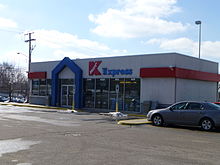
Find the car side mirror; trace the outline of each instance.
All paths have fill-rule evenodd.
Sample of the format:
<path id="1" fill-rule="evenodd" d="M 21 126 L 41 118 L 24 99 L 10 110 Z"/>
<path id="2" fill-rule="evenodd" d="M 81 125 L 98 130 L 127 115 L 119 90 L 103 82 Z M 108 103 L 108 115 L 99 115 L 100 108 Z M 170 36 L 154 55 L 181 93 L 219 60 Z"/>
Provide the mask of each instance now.
<path id="1" fill-rule="evenodd" d="M 173 111 L 172 107 L 170 107 L 169 110 L 172 111 Z"/>

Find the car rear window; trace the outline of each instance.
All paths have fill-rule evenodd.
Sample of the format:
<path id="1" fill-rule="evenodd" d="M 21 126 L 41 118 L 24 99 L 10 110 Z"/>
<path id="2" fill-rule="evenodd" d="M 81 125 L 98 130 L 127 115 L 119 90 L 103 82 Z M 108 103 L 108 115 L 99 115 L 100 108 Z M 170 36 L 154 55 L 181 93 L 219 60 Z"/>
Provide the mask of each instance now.
<path id="1" fill-rule="evenodd" d="M 220 106 L 213 103 L 205 103 L 205 106 L 207 110 L 220 110 Z"/>
<path id="2" fill-rule="evenodd" d="M 188 103 L 187 107 L 186 108 L 186 109 L 195 110 L 203 110 L 204 108 L 204 106 L 200 103 Z"/>

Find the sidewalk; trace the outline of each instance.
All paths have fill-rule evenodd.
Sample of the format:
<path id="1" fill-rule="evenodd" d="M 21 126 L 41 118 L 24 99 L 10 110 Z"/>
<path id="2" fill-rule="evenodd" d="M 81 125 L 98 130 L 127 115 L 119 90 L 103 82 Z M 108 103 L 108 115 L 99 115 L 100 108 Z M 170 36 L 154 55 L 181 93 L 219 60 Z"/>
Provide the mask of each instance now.
<path id="1" fill-rule="evenodd" d="M 48 109 L 63 110 L 68 110 L 68 108 L 58 107 L 54 107 L 48 106 L 38 105 L 26 103 L 22 103 L 8 102 L 9 103 L 4 102 L 0 102 L 0 105 L 9 105 L 13 106 L 28 107 L 37 108 Z"/>
<path id="2" fill-rule="evenodd" d="M 128 115 L 128 119 L 125 119 L 118 122 L 118 124 L 125 125 L 136 125 L 147 124 L 152 123 L 146 119 L 146 115 L 140 114 L 126 114 Z M 44 109 L 48 109 L 48 111 L 52 111 L 57 112 L 64 110 L 62 111 L 70 111 L 70 109 L 61 107 L 56 107 L 48 106 L 38 105 L 25 103 L 21 103 L 7 102 L 9 103 L 4 102 L 0 102 L 0 105 L 17 106 L 24 107 L 37 108 Z M 88 112 L 85 110 L 76 110 L 79 112 Z M 98 111 L 95 113 L 99 113 Z M 74 111 L 73 109 L 72 111 Z"/>

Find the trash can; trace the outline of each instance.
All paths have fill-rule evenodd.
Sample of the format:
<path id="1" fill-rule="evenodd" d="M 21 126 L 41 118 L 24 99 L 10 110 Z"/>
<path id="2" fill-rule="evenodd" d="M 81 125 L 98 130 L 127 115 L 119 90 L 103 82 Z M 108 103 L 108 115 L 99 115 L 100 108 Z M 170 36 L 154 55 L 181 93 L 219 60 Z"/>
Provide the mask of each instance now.
<path id="1" fill-rule="evenodd" d="M 142 108 L 142 113 L 146 114 L 150 111 L 151 107 L 151 103 L 153 102 L 149 101 L 145 101 L 142 103 L 142 107 L 141 110 Z"/>
<path id="2" fill-rule="evenodd" d="M 158 103 L 157 101 L 152 101 L 151 104 L 151 109 L 150 107 L 151 110 L 156 109 L 157 109 Z"/>

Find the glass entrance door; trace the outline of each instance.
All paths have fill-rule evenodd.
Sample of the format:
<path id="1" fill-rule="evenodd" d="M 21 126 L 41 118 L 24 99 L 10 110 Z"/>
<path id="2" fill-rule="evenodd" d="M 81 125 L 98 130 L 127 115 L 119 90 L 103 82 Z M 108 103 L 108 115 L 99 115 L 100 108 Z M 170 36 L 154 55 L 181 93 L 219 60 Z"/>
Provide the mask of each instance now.
<path id="1" fill-rule="evenodd" d="M 64 107 L 71 107 L 73 105 L 74 93 L 74 89 L 75 89 L 73 85 L 62 85 L 61 90 L 61 106 Z"/>

